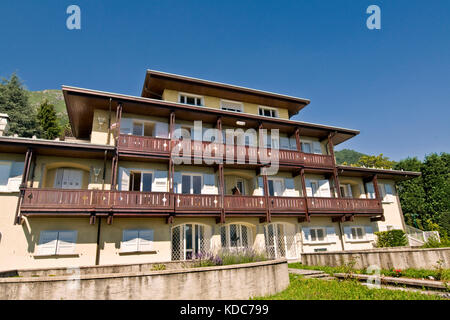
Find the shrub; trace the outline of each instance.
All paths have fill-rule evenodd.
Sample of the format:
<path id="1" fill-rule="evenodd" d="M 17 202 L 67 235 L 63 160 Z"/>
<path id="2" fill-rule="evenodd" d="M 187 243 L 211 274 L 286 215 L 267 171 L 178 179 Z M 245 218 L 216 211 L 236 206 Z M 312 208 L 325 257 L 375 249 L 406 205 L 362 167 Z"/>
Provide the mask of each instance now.
<path id="1" fill-rule="evenodd" d="M 264 253 L 259 253 L 252 249 L 230 250 L 223 249 L 216 254 L 209 252 L 196 254 L 193 258 L 194 263 L 194 267 L 203 267 L 225 265 L 248 263 L 268 260 Z"/>
<path id="2" fill-rule="evenodd" d="M 437 237 L 433 236 L 429 237 L 427 241 L 422 247 L 423 248 L 435 248 L 450 247 L 450 238 L 446 235 L 445 235 L 439 239 Z"/>
<path id="3" fill-rule="evenodd" d="M 162 264 L 155 264 L 154 266 L 153 264 L 151 271 L 159 271 L 166 270 L 166 265 Z"/>
<path id="4" fill-rule="evenodd" d="M 377 247 L 391 247 L 406 246 L 408 243 L 405 233 L 403 230 L 389 230 L 391 231 L 376 232 L 377 238 Z"/>

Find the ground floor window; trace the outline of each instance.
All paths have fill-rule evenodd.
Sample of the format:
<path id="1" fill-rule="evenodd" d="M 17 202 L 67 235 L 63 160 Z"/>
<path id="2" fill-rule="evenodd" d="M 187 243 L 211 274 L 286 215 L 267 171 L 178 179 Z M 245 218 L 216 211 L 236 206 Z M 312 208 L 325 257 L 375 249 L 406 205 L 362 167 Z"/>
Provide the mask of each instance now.
<path id="1" fill-rule="evenodd" d="M 123 237 L 121 247 L 121 252 L 147 252 L 152 250 L 153 238 L 153 230 L 149 229 L 142 230 L 123 230 Z"/>
<path id="2" fill-rule="evenodd" d="M 197 224 L 185 224 L 174 227 L 172 230 L 172 260 L 188 260 L 193 259 L 196 255 L 206 253 L 209 249 L 209 242 L 208 227 L 203 225 Z"/>
<path id="3" fill-rule="evenodd" d="M 75 250 L 75 246 L 77 237 L 77 231 L 69 230 L 63 231 L 41 231 L 39 240 L 38 249 L 38 255 L 62 255 L 73 254 Z"/>
<path id="4" fill-rule="evenodd" d="M 251 229 L 245 225 L 239 224 L 229 224 L 231 225 L 221 226 L 221 242 L 222 248 L 230 249 L 231 250 L 242 249 L 251 247 Z"/>
<path id="5" fill-rule="evenodd" d="M 296 236 L 295 227 L 294 225 L 279 223 L 271 223 L 273 224 L 266 225 L 264 231 L 265 238 L 266 248 L 267 253 L 270 258 L 286 258 L 293 259 L 298 258 L 298 254 Z"/>

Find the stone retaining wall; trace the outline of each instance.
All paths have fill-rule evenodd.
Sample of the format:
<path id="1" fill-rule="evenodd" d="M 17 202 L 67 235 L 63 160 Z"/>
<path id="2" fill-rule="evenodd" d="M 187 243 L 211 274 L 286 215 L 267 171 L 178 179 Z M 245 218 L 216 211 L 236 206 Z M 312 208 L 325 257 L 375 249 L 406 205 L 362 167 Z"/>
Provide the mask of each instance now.
<path id="1" fill-rule="evenodd" d="M 365 250 L 338 252 L 323 252 L 302 254 L 301 260 L 303 264 L 307 265 L 330 266 L 336 267 L 356 260 L 355 268 L 364 269 L 371 265 L 375 265 L 383 269 L 397 268 L 401 269 L 412 268 L 434 269 L 438 261 L 442 261 L 442 268 L 450 268 L 450 248 L 435 248 L 431 249 L 413 248 L 384 248 Z"/>
<path id="2" fill-rule="evenodd" d="M 245 264 L 213 267 L 180 269 L 121 273 L 95 274 L 82 274 L 78 276 L 62 276 L 24 277 L 0 278 L 0 299 L 22 299 L 45 300 L 88 299 L 93 300 L 116 299 L 141 299 L 145 300 L 158 299 L 166 300 L 183 299 L 248 299 L 252 297 L 271 295 L 283 290 L 289 285 L 289 281 L 287 261 L 283 259 Z"/>

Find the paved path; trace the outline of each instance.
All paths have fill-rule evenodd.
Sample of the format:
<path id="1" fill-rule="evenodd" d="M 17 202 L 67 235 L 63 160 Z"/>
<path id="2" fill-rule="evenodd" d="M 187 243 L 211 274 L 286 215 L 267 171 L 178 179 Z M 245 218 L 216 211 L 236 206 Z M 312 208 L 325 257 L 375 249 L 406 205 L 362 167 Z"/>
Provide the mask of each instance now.
<path id="1" fill-rule="evenodd" d="M 323 280 L 333 280 L 337 278 L 333 277 L 326 273 L 322 271 L 316 270 L 309 270 L 303 269 L 289 268 L 288 271 L 292 274 L 302 275 L 305 278 L 311 279 L 312 278 Z"/>

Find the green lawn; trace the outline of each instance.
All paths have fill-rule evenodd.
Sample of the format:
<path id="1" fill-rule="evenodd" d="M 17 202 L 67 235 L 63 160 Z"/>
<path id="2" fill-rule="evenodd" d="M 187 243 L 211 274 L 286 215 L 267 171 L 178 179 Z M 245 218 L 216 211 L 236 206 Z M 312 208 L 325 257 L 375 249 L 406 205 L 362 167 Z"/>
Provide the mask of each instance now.
<path id="1" fill-rule="evenodd" d="M 339 281 L 335 280 L 328 281 L 315 279 L 306 279 L 298 275 L 290 275 L 290 286 L 285 290 L 275 295 L 256 299 L 261 300 L 441 300 L 445 299 L 437 295 L 430 295 L 413 292 L 409 292 L 397 290 L 381 289 L 371 289 L 362 285 L 358 281 L 352 280 Z"/>
<path id="2" fill-rule="evenodd" d="M 448 281 L 450 280 L 450 269 L 436 269 L 432 270 L 422 269 L 415 269 L 409 268 L 401 271 L 401 276 L 404 277 L 411 278 L 426 279 L 430 276 L 437 280 Z M 365 270 L 351 269 L 347 266 L 336 267 L 322 266 L 310 266 L 304 265 L 300 263 L 293 263 L 289 264 L 289 268 L 305 269 L 312 270 L 319 270 L 329 274 L 340 273 L 345 273 L 352 272 L 358 274 L 367 274 Z M 395 272 L 391 270 L 385 269 L 380 270 L 381 275 L 388 276 L 395 276 Z"/>

